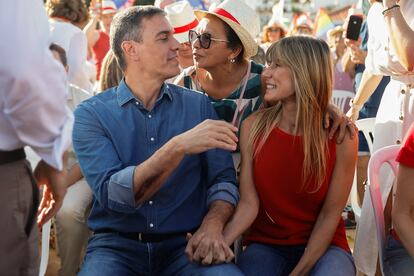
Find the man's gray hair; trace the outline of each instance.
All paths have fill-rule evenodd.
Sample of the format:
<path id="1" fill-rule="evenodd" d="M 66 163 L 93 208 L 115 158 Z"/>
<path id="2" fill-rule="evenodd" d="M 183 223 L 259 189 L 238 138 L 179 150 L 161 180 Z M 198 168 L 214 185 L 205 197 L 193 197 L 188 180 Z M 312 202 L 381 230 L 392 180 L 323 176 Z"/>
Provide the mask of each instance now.
<path id="1" fill-rule="evenodd" d="M 143 23 L 142 25 L 143 19 L 148 19 L 154 16 L 159 15 L 166 15 L 164 11 L 160 9 L 153 6 L 133 6 L 122 11 L 116 14 L 111 24 L 110 31 L 110 45 L 113 52 L 122 71 L 126 70 L 126 62 L 123 51 L 121 45 L 123 41 L 127 41 L 132 40 L 138 42 L 142 42 Z"/>

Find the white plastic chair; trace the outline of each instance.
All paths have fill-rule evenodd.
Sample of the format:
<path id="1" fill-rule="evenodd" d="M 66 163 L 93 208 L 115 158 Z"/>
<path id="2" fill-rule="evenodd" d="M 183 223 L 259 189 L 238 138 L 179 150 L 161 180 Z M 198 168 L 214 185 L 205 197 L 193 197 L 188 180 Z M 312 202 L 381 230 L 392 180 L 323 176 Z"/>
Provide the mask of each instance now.
<path id="1" fill-rule="evenodd" d="M 384 256 L 386 239 L 385 228 L 384 213 L 384 209 L 382 200 L 382 196 L 380 187 L 379 178 L 380 169 L 384 163 L 388 163 L 392 169 L 395 175 L 397 176 L 398 164 L 395 160 L 396 157 L 400 148 L 400 145 L 393 145 L 382 148 L 378 150 L 372 155 L 368 165 L 368 174 L 369 190 L 372 204 L 374 211 L 379 252 L 380 267 L 381 269 L 382 275 L 384 275 Z"/>
<path id="2" fill-rule="evenodd" d="M 345 112 L 346 108 L 346 104 L 350 99 L 354 98 L 355 94 L 354 93 L 350 91 L 340 90 L 333 90 L 332 97 L 332 102 L 343 112 Z"/>
<path id="3" fill-rule="evenodd" d="M 373 143 L 375 122 L 375 118 L 369 118 L 365 119 L 357 120 L 355 123 L 358 128 L 363 134 L 364 135 L 367 142 L 370 154 L 372 154 L 373 148 Z M 351 204 L 355 217 L 355 218 L 358 223 L 361 213 L 361 207 L 358 201 L 359 196 L 358 195 L 357 182 L 357 178 L 356 169 L 355 172 L 353 183 L 351 190 L 350 197 Z"/>
<path id="4" fill-rule="evenodd" d="M 51 219 L 42 226 L 41 251 L 41 259 L 40 263 L 39 276 L 44 276 L 46 272 L 48 264 L 50 243 L 50 242 Z"/>

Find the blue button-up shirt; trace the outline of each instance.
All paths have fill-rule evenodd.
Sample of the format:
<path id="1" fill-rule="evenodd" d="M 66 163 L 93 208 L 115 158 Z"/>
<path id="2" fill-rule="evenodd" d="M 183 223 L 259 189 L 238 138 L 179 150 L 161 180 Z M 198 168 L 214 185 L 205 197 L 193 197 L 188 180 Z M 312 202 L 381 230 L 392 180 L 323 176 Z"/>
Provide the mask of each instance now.
<path id="1" fill-rule="evenodd" d="M 154 107 L 151 111 L 146 110 L 134 96 L 123 80 L 118 87 L 112 88 L 85 101 L 75 110 L 75 122 L 73 134 L 73 144 L 83 173 L 94 194 L 93 205 L 89 219 L 89 227 L 94 231 L 105 228 L 123 232 L 166 233 L 189 231 L 199 226 L 211 203 L 216 200 L 224 200 L 236 206 L 239 196 L 232 159 L 230 152 L 218 149 L 213 149 L 201 154 L 186 155 L 158 192 L 153 195 L 151 199 L 138 206 L 134 199 L 133 178 L 135 167 L 149 158 L 171 138 L 192 128 L 206 119 L 217 119 L 217 115 L 207 97 L 199 93 L 174 85 L 164 84 Z"/>

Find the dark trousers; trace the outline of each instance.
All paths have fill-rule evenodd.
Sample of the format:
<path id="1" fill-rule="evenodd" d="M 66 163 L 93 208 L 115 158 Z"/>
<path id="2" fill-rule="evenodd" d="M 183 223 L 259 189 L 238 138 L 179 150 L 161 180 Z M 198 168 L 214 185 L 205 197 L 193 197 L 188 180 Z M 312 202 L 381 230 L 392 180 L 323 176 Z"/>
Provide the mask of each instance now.
<path id="1" fill-rule="evenodd" d="M 38 231 L 36 223 L 36 212 L 38 203 L 39 195 L 37 186 L 32 175 L 29 163 L 25 159 L 11 163 L 0 165 L 0 217 L 1 221 L 0 242 L 0 274 L 5 276 L 24 275 L 38 275 L 39 266 L 38 241 Z"/>

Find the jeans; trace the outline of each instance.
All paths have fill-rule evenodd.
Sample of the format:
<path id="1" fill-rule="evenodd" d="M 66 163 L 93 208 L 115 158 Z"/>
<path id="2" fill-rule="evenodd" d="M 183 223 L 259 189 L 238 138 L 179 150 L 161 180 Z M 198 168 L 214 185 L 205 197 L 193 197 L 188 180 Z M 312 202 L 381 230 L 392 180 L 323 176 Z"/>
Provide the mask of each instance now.
<path id="1" fill-rule="evenodd" d="M 387 276 L 392 276 L 396 275 L 400 276 L 410 275 L 414 275 L 414 261 L 408 253 L 400 241 L 396 240 L 392 235 L 389 234 L 386 247 L 384 255 L 384 274 Z"/>
<path id="2" fill-rule="evenodd" d="M 281 246 L 269 245 L 261 243 L 251 243 L 241 255 L 237 264 L 241 270 L 246 275 L 265 276 L 288 275 L 294 268 L 299 261 L 305 249 L 305 246 Z M 336 246 L 330 246 L 317 262 L 310 272 L 310 275 L 325 275 L 348 276 L 354 276 L 356 272 L 353 260 L 351 254 Z"/>
<path id="3" fill-rule="evenodd" d="M 190 262 L 184 252 L 187 242 L 185 237 L 178 237 L 170 239 L 157 243 L 146 243 L 122 237 L 114 233 L 100 233 L 92 236 L 89 241 L 84 262 L 78 275 L 83 276 L 91 276 L 120 275 L 124 276 L 133 275 L 181 275 L 199 275 L 212 276 L 221 275 L 226 276 L 230 275 L 234 276 L 243 275 L 237 267 L 233 264 L 224 264 L 208 266 L 203 266 Z"/>

